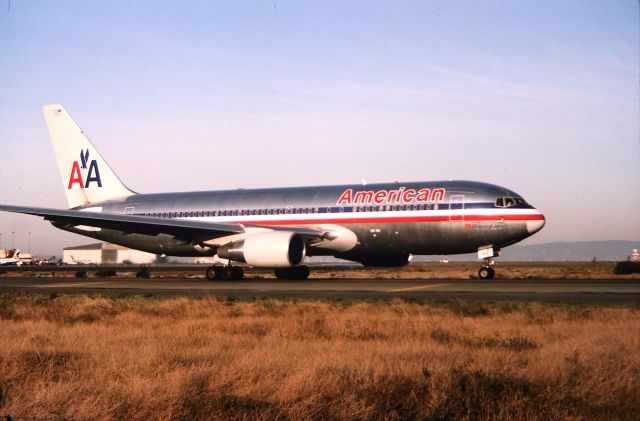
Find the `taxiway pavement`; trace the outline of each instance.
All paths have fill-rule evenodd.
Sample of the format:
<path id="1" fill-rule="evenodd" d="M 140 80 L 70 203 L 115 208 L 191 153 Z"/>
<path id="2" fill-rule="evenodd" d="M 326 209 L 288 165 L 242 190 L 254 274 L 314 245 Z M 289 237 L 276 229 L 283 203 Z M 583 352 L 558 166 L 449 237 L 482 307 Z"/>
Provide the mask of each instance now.
<path id="1" fill-rule="evenodd" d="M 249 297 L 355 299 L 389 299 L 396 298 L 446 300 L 457 299 L 480 300 L 518 300 L 551 301 L 581 303 L 623 303 L 640 304 L 640 281 L 631 279 L 569 280 L 557 280 L 535 279 L 517 280 L 499 279 L 490 281 L 463 279 L 456 280 L 356 279 L 311 279 L 304 281 L 286 281 L 270 279 L 247 279 L 239 281 L 210 281 L 202 279 L 158 278 L 145 279 L 129 278 L 86 278 L 0 277 L 0 292 L 9 293 L 70 294 L 139 295 L 207 295 L 244 298 Z"/>

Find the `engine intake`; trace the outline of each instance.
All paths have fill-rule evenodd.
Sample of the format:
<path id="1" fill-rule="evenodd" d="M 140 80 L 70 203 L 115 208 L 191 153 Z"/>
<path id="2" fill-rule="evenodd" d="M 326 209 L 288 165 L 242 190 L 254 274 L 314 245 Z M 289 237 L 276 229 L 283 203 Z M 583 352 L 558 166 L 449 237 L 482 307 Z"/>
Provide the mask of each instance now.
<path id="1" fill-rule="evenodd" d="M 301 236 L 293 232 L 283 231 L 270 231 L 251 235 L 242 240 L 225 244 L 219 247 L 217 253 L 220 258 L 229 259 L 235 261 L 245 262 L 250 265 L 258 267 L 267 267 L 272 268 L 296 266 L 303 262 L 306 252 L 306 248 L 305 243 Z"/>

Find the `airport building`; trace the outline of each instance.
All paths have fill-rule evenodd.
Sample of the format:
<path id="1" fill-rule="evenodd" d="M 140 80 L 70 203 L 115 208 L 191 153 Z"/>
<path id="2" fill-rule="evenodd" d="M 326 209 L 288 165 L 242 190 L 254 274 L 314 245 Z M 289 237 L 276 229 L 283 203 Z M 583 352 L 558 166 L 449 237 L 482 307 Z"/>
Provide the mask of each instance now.
<path id="1" fill-rule="evenodd" d="M 141 264 L 150 264 L 156 262 L 156 255 L 141 251 L 131 249 L 108 243 L 94 243 L 92 244 L 63 248 L 63 263 L 68 264 L 120 264 L 124 263 Z"/>

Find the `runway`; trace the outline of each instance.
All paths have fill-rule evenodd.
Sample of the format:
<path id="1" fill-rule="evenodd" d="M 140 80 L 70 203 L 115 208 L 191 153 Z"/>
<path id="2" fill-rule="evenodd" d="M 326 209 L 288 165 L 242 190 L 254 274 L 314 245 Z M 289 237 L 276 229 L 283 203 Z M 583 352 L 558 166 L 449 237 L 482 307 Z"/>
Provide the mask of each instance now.
<path id="1" fill-rule="evenodd" d="M 312 279 L 304 281 L 285 281 L 269 279 L 250 279 L 239 281 L 209 281 L 202 279 L 185 279 L 88 278 L 84 279 L 68 278 L 0 277 L 0 293 L 75 294 L 132 295 L 210 295 L 227 298 L 231 297 L 244 298 L 256 297 L 352 299 L 391 299 L 396 298 L 442 300 L 462 299 L 477 300 L 506 300 L 551 301 L 578 303 L 623 303 L 640 304 L 640 281 L 631 279 L 572 280 L 499 280 L 486 281 L 465 279 L 447 280 L 331 279 Z"/>

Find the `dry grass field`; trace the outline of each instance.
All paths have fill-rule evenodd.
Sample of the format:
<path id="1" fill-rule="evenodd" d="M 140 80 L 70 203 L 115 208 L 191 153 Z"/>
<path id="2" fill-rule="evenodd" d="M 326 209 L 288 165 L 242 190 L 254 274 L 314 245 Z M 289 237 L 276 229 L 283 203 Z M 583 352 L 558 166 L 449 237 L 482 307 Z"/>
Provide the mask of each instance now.
<path id="1" fill-rule="evenodd" d="M 451 303 L 284 301 L 233 302 L 214 299 L 158 298 L 55 297 L 0 295 L 0 418 L 29 419 L 328 419 L 640 419 L 640 311 L 633 308 L 564 306 L 527 303 L 486 304 L 459 301 Z"/>

